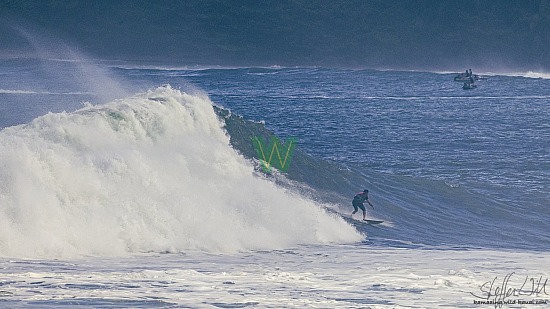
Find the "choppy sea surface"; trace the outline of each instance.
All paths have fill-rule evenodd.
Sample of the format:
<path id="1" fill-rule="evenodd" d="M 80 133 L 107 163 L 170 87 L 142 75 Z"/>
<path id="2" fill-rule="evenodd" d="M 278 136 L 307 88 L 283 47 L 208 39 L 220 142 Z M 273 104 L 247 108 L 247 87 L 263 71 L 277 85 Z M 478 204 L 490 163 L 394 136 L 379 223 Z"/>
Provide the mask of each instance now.
<path id="1" fill-rule="evenodd" d="M 3 59 L 0 66 L 0 307 L 28 307 L 321 308 L 409 308 L 506 306 L 512 308 L 545 308 L 550 287 L 546 287 L 550 268 L 548 231 L 550 186 L 549 78 L 531 73 L 497 74 L 485 72 L 476 89 L 464 91 L 451 73 L 271 67 L 265 68 L 169 67 L 83 60 Z M 239 140 L 238 133 L 231 137 L 213 106 L 221 107 L 249 122 L 262 123 L 282 140 L 295 139 L 298 148 L 318 161 L 336 165 L 355 176 L 353 183 L 337 184 L 328 189 L 337 197 L 329 202 L 304 193 L 299 186 L 282 186 L 257 170 L 257 162 L 246 157 L 229 141 Z M 375 209 L 368 209 L 368 217 L 386 221 L 373 227 L 349 218 L 353 193 L 368 188 Z M 307 174 L 308 166 L 293 162 L 294 168 Z M 317 176 L 330 178 L 328 171 Z"/>

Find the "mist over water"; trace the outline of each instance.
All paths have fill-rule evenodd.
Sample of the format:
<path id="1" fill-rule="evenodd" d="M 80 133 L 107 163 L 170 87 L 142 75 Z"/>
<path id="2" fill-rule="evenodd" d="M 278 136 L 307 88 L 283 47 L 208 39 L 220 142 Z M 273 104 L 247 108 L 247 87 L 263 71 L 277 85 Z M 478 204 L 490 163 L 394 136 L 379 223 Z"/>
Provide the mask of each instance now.
<path id="1" fill-rule="evenodd" d="M 74 111 L 89 103 L 96 104 L 106 103 L 118 99 L 126 98 L 133 94 L 151 88 L 150 84 L 145 85 L 134 82 L 130 82 L 122 76 L 118 74 L 102 60 L 95 59 L 78 48 L 63 40 L 52 35 L 45 30 L 35 27 L 25 27 L 14 24 L 9 27 L 15 35 L 29 46 L 28 50 L 17 57 L 8 57 L 2 60 L 2 68 L 0 92 L 2 99 L 0 106 L 0 127 L 4 127 L 29 122 L 36 117 L 52 112 Z"/>
<path id="2" fill-rule="evenodd" d="M 44 75 L 41 82 L 48 82 L 48 91 L 54 91 L 65 92 L 69 89 L 74 89 L 81 92 L 93 95 L 96 101 L 104 103 L 114 99 L 126 97 L 135 92 L 136 89 L 131 90 L 129 84 L 124 82 L 122 78 L 116 76 L 104 66 L 100 65 L 97 60 L 94 60 L 76 48 L 59 39 L 41 31 L 26 29 L 22 27 L 16 27 L 17 32 L 29 42 L 33 50 L 33 56 L 39 64 L 39 72 Z"/>

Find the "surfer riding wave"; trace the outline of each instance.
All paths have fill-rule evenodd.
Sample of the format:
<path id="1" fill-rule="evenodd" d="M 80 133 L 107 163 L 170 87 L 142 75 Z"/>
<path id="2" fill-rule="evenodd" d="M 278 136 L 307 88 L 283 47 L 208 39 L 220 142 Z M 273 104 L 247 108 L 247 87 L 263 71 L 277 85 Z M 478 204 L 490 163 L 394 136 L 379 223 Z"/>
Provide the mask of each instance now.
<path id="1" fill-rule="evenodd" d="M 357 209 L 361 209 L 363 213 L 363 220 L 366 220 L 366 210 L 364 206 L 365 201 L 366 202 L 374 209 L 374 208 L 373 204 L 369 201 L 368 196 L 368 190 L 366 189 L 361 192 L 357 193 L 354 197 L 352 203 L 354 210 L 351 215 L 353 218 L 353 215 L 359 210 Z"/>

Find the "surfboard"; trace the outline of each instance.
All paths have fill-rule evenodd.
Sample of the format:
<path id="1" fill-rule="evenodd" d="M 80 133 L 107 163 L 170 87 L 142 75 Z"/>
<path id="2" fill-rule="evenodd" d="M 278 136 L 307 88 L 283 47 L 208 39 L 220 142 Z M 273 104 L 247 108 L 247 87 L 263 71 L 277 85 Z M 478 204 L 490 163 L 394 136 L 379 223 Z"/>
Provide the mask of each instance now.
<path id="1" fill-rule="evenodd" d="M 366 219 L 362 221 L 365 222 L 367 224 L 379 224 L 385 222 L 381 220 L 370 220 Z"/>
<path id="2" fill-rule="evenodd" d="M 368 224 L 374 225 L 383 223 L 384 222 L 383 220 L 379 220 L 367 219 L 363 220 L 361 219 L 355 218 L 352 216 L 346 215 L 345 217 L 355 221 L 358 221 L 363 223 Z"/>

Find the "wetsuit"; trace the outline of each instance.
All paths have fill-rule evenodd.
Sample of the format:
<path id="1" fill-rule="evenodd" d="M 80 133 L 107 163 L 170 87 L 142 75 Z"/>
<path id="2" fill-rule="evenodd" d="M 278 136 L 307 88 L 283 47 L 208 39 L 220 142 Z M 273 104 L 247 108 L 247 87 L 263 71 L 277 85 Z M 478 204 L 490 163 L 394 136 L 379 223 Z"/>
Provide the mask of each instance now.
<path id="1" fill-rule="evenodd" d="M 363 204 L 367 199 L 368 201 L 368 193 L 364 192 L 361 192 L 356 194 L 352 202 L 353 208 L 354 206 L 354 212 L 352 213 L 356 213 L 358 210 L 358 208 L 362 210 L 362 211 L 366 211 L 366 210 Z"/>

